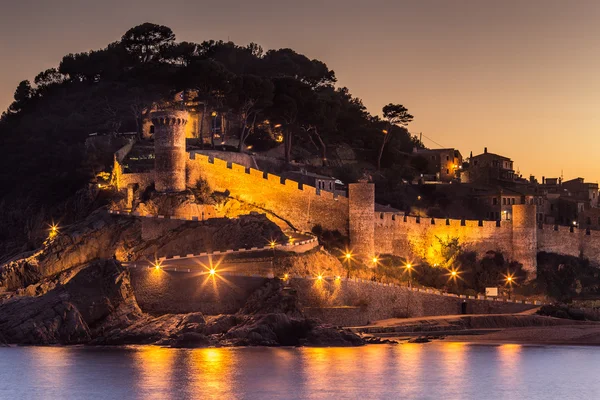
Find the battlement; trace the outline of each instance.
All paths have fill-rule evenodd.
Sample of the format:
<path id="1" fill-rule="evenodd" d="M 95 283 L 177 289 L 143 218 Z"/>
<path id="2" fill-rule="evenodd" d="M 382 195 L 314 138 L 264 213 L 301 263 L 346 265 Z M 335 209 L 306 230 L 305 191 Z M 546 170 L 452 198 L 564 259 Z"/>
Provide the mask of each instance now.
<path id="1" fill-rule="evenodd" d="M 228 191 L 233 196 L 241 200 L 268 210 L 272 212 L 298 229 L 309 231 L 316 225 L 320 224 L 323 228 L 345 232 L 348 228 L 348 199 L 344 197 L 290 179 L 286 179 L 274 174 L 264 172 L 214 157 L 199 154 L 191 152 L 189 156 L 188 165 L 188 186 L 194 186 L 198 179 L 205 179 L 213 191 Z"/>
<path id="2" fill-rule="evenodd" d="M 188 118 L 188 113 L 183 111 L 158 111 L 152 113 L 151 118 L 152 123 L 156 126 L 183 126 L 187 124 Z"/>
<path id="3" fill-rule="evenodd" d="M 313 193 L 321 198 L 335 200 L 340 198 L 347 199 L 347 197 L 342 195 L 336 194 L 332 192 L 319 189 L 313 186 L 302 183 L 294 180 L 281 177 L 281 176 L 261 171 L 256 169 L 220 159 L 213 156 L 209 156 L 196 153 L 190 153 L 189 160 L 201 164 L 211 164 L 217 168 L 221 168 L 230 170 L 239 174 L 243 174 L 250 175 L 250 178 L 261 179 L 281 190 L 290 190 L 305 191 L 309 193 Z"/>
<path id="4" fill-rule="evenodd" d="M 396 224 L 423 225 L 474 228 L 511 228 L 512 226 L 511 221 L 468 220 L 436 218 L 426 217 L 412 216 L 394 212 L 375 212 L 375 224 L 379 226 L 392 226 Z"/>
<path id="5" fill-rule="evenodd" d="M 537 213 L 534 205 L 513 205 L 512 220 L 493 221 L 437 218 L 412 216 L 396 212 L 375 212 L 373 184 L 363 182 L 350 184 L 349 197 L 340 196 L 296 181 L 207 155 L 191 152 L 185 163 L 186 187 L 196 186 L 199 179 L 204 179 L 212 190 L 230 193 L 231 197 L 267 213 L 277 221 L 283 221 L 297 230 L 310 231 L 317 225 L 328 230 L 336 230 L 349 235 L 352 252 L 358 257 L 364 257 L 368 260 L 376 254 L 393 254 L 404 257 L 425 260 L 433 265 L 439 258 L 444 245 L 455 239 L 464 250 L 477 252 L 480 256 L 491 250 L 502 252 L 508 258 L 522 263 L 534 275 L 538 250 L 587 257 L 594 260 L 600 260 L 600 232 L 581 228 L 538 224 L 536 220 Z M 120 182 L 128 184 L 152 180 L 152 174 L 144 175 L 123 174 Z"/>

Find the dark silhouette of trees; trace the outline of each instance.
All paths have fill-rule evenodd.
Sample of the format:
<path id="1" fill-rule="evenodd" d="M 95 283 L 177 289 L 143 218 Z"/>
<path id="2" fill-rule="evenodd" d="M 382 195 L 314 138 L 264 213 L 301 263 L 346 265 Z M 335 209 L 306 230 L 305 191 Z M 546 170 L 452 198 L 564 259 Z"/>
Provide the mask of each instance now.
<path id="1" fill-rule="evenodd" d="M 387 129 L 383 130 L 383 138 L 377 160 L 377 170 L 381 170 L 381 160 L 385 146 L 390 140 L 392 136 L 392 129 L 398 126 L 405 127 L 413 120 L 413 117 L 403 105 L 390 103 L 382 108 L 384 118 L 387 122 Z"/>
<path id="2" fill-rule="evenodd" d="M 174 43 L 175 39 L 175 35 L 171 29 L 165 26 L 149 23 L 145 23 L 128 30 L 121 39 L 121 43 L 128 53 L 134 57 L 142 63 L 154 61 L 161 61 L 164 55 L 171 47 Z"/>
<path id="3" fill-rule="evenodd" d="M 382 156 L 391 172 L 403 171 L 403 164 L 393 156 L 415 144 L 409 134 L 401 128 L 413 119 L 406 110 L 384 109 L 384 121 L 369 114 L 360 99 L 352 96 L 347 88 L 335 88 L 336 75 L 324 62 L 309 58 L 291 49 L 265 50 L 254 42 L 244 47 L 225 41 L 178 42 L 171 28 L 145 22 L 127 31 L 120 40 L 100 49 L 65 55 L 57 67 L 40 72 L 33 81 L 23 81 L 17 87 L 13 102 L 0 118 L 0 186 L 7 189 L 0 193 L 0 206 L 13 212 L 10 217 L 0 214 L 0 226 L 31 227 L 50 217 L 56 216 L 90 180 L 96 172 L 109 169 L 111 157 L 102 155 L 86 156 L 85 144 L 88 135 L 96 132 L 114 134 L 136 130 L 141 137 L 143 121 L 155 106 L 183 106 L 185 100 L 205 116 L 213 112 L 226 116 L 239 139 L 238 149 L 243 152 L 247 139 L 259 136 L 272 147 L 279 144 L 269 133 L 275 127 L 283 133 L 284 159 L 289 162 L 299 155 L 316 151 L 327 165 L 329 147 L 343 144 L 354 149 L 361 162 L 381 167 Z M 5 239 L 32 245 L 35 238 L 21 229 L 18 234 L 0 240 L 0 254 Z M 205 132 L 205 118 L 200 118 L 199 133 Z M 389 131 L 382 146 L 380 139 L 383 128 Z M 184 92 L 184 100 L 175 100 L 175 93 Z M 392 129 L 396 138 L 390 142 Z M 214 147 L 214 133 L 210 141 Z"/>

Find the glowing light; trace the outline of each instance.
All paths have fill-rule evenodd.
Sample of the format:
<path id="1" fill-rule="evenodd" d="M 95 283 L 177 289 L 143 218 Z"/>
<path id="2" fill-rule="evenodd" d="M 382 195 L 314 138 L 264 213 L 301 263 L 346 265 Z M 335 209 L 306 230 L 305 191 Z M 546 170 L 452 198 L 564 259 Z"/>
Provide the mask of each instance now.
<path id="1" fill-rule="evenodd" d="M 247 148 L 247 149 L 251 149 L 254 147 L 252 145 L 248 145 Z"/>
<path id="2" fill-rule="evenodd" d="M 454 277 L 458 276 L 457 275 L 457 272 L 455 271 L 451 271 L 451 275 Z"/>
<path id="3" fill-rule="evenodd" d="M 423 198 L 420 196 L 421 195 L 417 196 L 417 200 L 421 200 Z"/>
<path id="4" fill-rule="evenodd" d="M 276 242 L 275 241 L 271 241 L 270 243 L 270 247 L 273 248 L 276 246 Z"/>
<path id="5" fill-rule="evenodd" d="M 283 279 L 287 281 L 289 279 L 289 275 L 287 274 L 288 273 L 284 274 Z"/>
<path id="6" fill-rule="evenodd" d="M 209 273 L 211 276 L 216 274 L 216 270 L 213 268 L 212 267 L 209 271 Z"/>
<path id="7" fill-rule="evenodd" d="M 340 277 L 339 275 L 335 277 L 336 282 L 337 281 L 341 280 L 341 275 Z"/>
<path id="8" fill-rule="evenodd" d="M 572 223 L 575 227 L 577 225 L 577 221 L 573 221 Z"/>
<path id="9" fill-rule="evenodd" d="M 349 260 L 350 259 L 352 258 L 352 254 L 348 252 L 346 253 L 345 254 L 345 258 Z"/>
<path id="10" fill-rule="evenodd" d="M 405 265 L 406 269 L 410 270 L 412 267 L 413 266 L 409 263 Z"/>
<path id="11" fill-rule="evenodd" d="M 211 114 L 212 117 L 216 117 L 217 116 L 217 112 L 215 111 L 214 110 Z"/>
<path id="12" fill-rule="evenodd" d="M 58 234 L 59 228 L 57 224 L 52 223 L 50 226 L 49 239 L 54 239 Z"/>
<path id="13" fill-rule="evenodd" d="M 512 280 L 513 278 L 509 276 L 506 278 L 507 282 L 510 282 L 508 283 L 512 282 Z"/>
<path id="14" fill-rule="evenodd" d="M 162 266 L 160 262 L 161 261 L 156 261 L 154 264 L 155 271 L 156 270 L 158 270 L 162 268 Z"/>
<path id="15" fill-rule="evenodd" d="M 277 124 L 273 127 L 275 128 L 279 128 L 283 125 L 280 124 Z"/>
<path id="16" fill-rule="evenodd" d="M 378 259 L 377 257 L 373 257 L 372 260 L 373 263 L 376 264 L 377 264 L 379 260 Z"/>
<path id="17" fill-rule="evenodd" d="M 388 131 L 384 129 L 383 131 L 382 129 L 382 133 L 384 134 L 388 134 Z"/>
<path id="18" fill-rule="evenodd" d="M 320 274 L 317 276 L 317 280 L 321 281 L 322 279 L 323 281 L 323 276 L 324 275 Z"/>

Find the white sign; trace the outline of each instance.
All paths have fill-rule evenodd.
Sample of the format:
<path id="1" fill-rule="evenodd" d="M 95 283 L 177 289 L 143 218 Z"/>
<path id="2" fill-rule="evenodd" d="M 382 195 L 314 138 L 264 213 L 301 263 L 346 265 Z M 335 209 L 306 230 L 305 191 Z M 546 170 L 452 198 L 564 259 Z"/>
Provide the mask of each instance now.
<path id="1" fill-rule="evenodd" d="M 497 297 L 499 292 L 498 288 L 496 287 L 487 287 L 485 290 L 485 295 L 491 297 Z"/>

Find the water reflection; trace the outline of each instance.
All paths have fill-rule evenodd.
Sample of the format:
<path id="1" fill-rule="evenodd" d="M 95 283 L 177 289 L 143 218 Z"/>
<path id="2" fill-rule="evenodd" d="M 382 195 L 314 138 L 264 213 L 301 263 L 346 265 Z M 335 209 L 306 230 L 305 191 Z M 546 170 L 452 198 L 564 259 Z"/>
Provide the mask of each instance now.
<path id="1" fill-rule="evenodd" d="M 233 375 L 237 352 L 227 349 L 208 348 L 210 349 L 198 349 L 185 351 L 185 366 L 189 380 L 189 384 L 187 390 L 192 397 L 202 394 L 206 398 L 210 398 L 227 399 L 233 397 L 232 390 L 234 382 Z"/>
<path id="2" fill-rule="evenodd" d="M 147 399 L 151 400 L 155 399 L 159 400 L 164 399 L 173 388 L 172 385 L 173 375 L 175 372 L 173 367 L 177 353 L 170 349 L 152 346 L 147 346 L 139 349 L 133 352 L 134 358 L 134 364 L 140 375 L 134 383 L 138 385 L 138 392 L 144 393 Z"/>
<path id="3" fill-rule="evenodd" d="M 398 398 L 421 399 L 499 399 L 600 398 L 600 382 L 596 379 L 600 371 L 597 361 L 600 351 L 597 347 L 535 347 L 508 345 L 496 346 L 471 345 L 460 343 L 430 343 L 426 344 L 379 345 L 354 348 L 255 348 L 169 349 L 157 347 L 109 348 L 62 347 L 52 348 L 0 348 L 0 398 L 15 399 L 51 399 L 78 398 L 111 399 L 291 399 Z"/>

